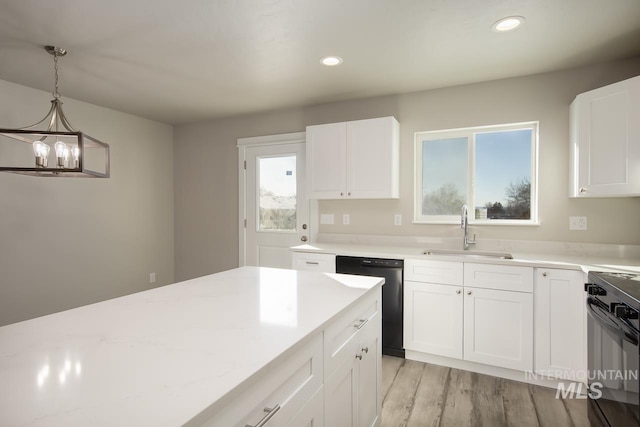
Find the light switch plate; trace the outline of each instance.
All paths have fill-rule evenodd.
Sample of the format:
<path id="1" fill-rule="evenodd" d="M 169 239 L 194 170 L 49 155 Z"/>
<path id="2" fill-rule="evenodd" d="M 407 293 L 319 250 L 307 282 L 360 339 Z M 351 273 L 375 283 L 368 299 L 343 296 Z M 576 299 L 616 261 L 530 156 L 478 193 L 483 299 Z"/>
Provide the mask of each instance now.
<path id="1" fill-rule="evenodd" d="M 320 224 L 325 225 L 333 225 L 335 222 L 335 215 L 333 214 L 321 214 L 320 217 Z"/>
<path id="2" fill-rule="evenodd" d="M 350 215 L 348 214 L 343 214 L 343 225 L 349 225 L 350 223 Z"/>
<path id="3" fill-rule="evenodd" d="M 582 231 L 587 230 L 587 217 L 581 216 L 572 216 L 570 217 L 569 218 L 569 229 L 572 230 L 578 230 Z"/>
<path id="4" fill-rule="evenodd" d="M 395 214 L 394 217 L 394 225 L 398 226 L 402 225 L 402 215 L 400 214 Z"/>
<path id="5" fill-rule="evenodd" d="M 157 273 L 153 272 L 149 274 L 149 283 L 155 283 L 156 281 L 156 274 Z"/>

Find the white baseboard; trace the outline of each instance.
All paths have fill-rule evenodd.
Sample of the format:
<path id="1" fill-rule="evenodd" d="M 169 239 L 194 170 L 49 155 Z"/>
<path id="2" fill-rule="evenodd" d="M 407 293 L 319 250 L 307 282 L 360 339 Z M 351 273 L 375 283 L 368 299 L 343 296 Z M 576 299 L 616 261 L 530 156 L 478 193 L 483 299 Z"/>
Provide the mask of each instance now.
<path id="1" fill-rule="evenodd" d="M 557 389 L 560 383 L 567 383 L 575 381 L 560 379 L 551 379 L 544 377 L 537 376 L 533 373 L 514 370 L 472 362 L 436 355 L 409 350 L 405 350 L 405 358 L 411 360 L 468 371 L 531 384 Z M 587 391 L 583 387 L 581 390 Z"/>

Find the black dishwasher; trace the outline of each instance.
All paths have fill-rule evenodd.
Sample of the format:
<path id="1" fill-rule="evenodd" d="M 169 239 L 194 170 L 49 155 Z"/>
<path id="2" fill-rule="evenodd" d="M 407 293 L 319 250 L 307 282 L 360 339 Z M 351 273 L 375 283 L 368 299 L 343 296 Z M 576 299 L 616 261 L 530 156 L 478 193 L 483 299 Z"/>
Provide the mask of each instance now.
<path id="1" fill-rule="evenodd" d="M 403 346 L 403 260 L 355 257 L 345 256 L 336 256 L 336 273 L 381 277 L 385 277 L 385 283 L 382 287 L 382 354 L 405 358 L 405 353 Z"/>

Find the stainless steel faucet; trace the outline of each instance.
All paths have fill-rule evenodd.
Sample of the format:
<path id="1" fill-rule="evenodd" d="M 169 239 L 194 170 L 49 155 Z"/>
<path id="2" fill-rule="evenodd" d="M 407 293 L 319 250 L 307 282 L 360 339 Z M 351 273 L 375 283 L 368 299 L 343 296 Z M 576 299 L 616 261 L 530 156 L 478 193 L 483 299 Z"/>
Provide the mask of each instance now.
<path id="1" fill-rule="evenodd" d="M 476 245 L 475 233 L 473 239 L 470 240 L 468 236 L 468 209 L 466 204 L 462 206 L 461 219 L 461 228 L 464 230 L 463 249 L 466 250 L 468 249 L 470 245 Z"/>

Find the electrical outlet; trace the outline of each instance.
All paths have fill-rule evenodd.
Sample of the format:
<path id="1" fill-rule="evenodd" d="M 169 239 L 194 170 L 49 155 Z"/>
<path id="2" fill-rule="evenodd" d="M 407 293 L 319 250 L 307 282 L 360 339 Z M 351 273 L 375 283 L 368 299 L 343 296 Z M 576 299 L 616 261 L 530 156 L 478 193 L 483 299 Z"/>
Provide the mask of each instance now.
<path id="1" fill-rule="evenodd" d="M 343 214 L 343 225 L 349 225 L 350 223 L 350 215 L 348 214 Z"/>
<path id="2" fill-rule="evenodd" d="M 157 273 L 153 272 L 149 274 L 149 283 L 155 283 L 156 281 L 156 274 Z"/>
<path id="3" fill-rule="evenodd" d="M 582 231 L 587 230 L 587 217 L 581 216 L 572 216 L 570 217 L 569 218 L 569 229 L 572 230 L 578 230 Z"/>
<path id="4" fill-rule="evenodd" d="M 333 225 L 335 221 L 335 217 L 334 214 L 321 214 L 320 217 L 320 224 L 327 225 Z"/>
<path id="5" fill-rule="evenodd" d="M 395 214 L 394 217 L 394 225 L 398 226 L 402 225 L 402 215 L 400 214 Z"/>

